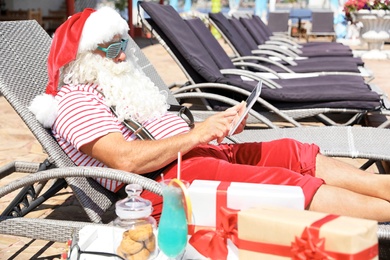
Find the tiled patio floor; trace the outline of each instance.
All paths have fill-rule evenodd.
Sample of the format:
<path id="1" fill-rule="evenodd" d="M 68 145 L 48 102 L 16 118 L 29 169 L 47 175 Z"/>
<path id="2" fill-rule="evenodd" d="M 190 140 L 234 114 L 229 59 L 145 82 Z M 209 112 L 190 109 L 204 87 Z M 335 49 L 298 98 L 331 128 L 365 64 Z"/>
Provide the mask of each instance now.
<path id="1" fill-rule="evenodd" d="M 3 97 L 0 97 L 0 166 L 12 161 L 17 160 L 40 162 L 46 157 L 38 143 L 24 124 Z M 0 259 L 59 259 L 60 254 L 66 246 L 62 243 L 56 243 L 45 241 L 36 241 L 30 239 L 10 236 L 0 235 Z M 32 212 L 29 216 L 33 217 L 70 218 L 77 220 L 87 220 L 86 216 L 75 200 L 68 189 L 63 191 L 46 202 L 36 211 Z M 160 45 L 146 46 L 143 50 L 168 86 L 174 83 L 182 83 L 186 81 L 184 75 L 166 52 Z M 390 72 L 390 60 L 366 60 L 366 67 L 374 72 L 376 78 L 371 82 L 378 85 L 390 95 L 389 70 Z M 18 178 L 23 174 L 15 174 L 14 176 L 0 181 L 0 186 L 14 179 Z M 4 209 L 9 201 L 6 197 L 0 200 L 0 212 Z M 352 164 L 355 161 L 350 160 Z"/>

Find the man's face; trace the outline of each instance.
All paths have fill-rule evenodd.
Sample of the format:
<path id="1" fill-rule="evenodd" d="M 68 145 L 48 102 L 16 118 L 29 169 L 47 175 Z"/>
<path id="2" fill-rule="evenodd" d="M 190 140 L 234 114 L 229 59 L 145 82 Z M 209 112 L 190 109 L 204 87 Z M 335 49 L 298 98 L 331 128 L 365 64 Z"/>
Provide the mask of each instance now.
<path id="1" fill-rule="evenodd" d="M 123 51 L 115 58 L 107 58 L 105 52 L 98 49 L 92 52 L 81 53 L 74 62 L 63 71 L 63 80 L 65 84 L 81 84 L 94 83 L 105 94 L 105 102 L 107 106 L 115 106 L 120 121 L 130 118 L 141 123 L 151 119 L 161 117 L 167 110 L 166 96 L 160 92 L 158 88 L 147 76 L 143 74 L 142 69 L 138 67 L 136 60 L 136 56 L 130 52 L 131 50 L 126 50 L 127 56 Z M 120 35 L 118 35 L 105 44 L 98 45 L 107 49 L 109 45 L 122 39 Z"/>

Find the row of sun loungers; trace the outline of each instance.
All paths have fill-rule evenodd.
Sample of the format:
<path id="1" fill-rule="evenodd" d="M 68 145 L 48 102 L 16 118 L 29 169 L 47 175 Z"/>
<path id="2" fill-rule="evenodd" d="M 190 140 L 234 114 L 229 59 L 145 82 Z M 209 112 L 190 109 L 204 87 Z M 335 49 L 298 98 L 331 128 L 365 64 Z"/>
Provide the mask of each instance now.
<path id="1" fill-rule="evenodd" d="M 339 125 L 324 114 L 341 113 L 350 114 L 348 124 L 356 123 L 355 119 L 359 119 L 368 112 L 373 113 L 389 113 L 384 105 L 387 101 L 385 96 L 381 93 L 373 90 L 375 86 L 370 85 L 358 72 L 358 68 L 361 61 L 350 56 L 350 49 L 338 43 L 329 43 L 321 45 L 321 50 L 335 48 L 343 49 L 350 61 L 342 62 L 345 57 L 333 57 L 326 61 L 320 60 L 327 58 L 315 57 L 299 60 L 307 62 L 307 66 L 328 63 L 330 67 L 336 67 L 338 63 L 354 69 L 356 73 L 345 73 L 341 71 L 329 71 L 326 66 L 317 72 L 297 73 L 291 72 L 289 76 L 281 75 L 276 71 L 269 72 L 275 67 L 262 62 L 256 62 L 264 56 L 251 55 L 246 57 L 245 61 L 233 61 L 223 49 L 199 18 L 189 19 L 182 19 L 178 13 L 169 5 L 161 5 L 145 2 L 141 4 L 149 18 L 143 19 L 144 25 L 149 28 L 173 57 L 188 78 L 190 85 L 176 91 L 176 93 L 199 90 L 196 84 L 207 84 L 208 88 L 202 87 L 201 91 L 217 94 L 238 100 L 246 99 L 239 91 L 243 90 L 250 92 L 260 79 L 265 86 L 255 110 L 268 116 L 272 121 L 274 116 L 281 117 L 293 124 L 299 119 L 314 117 L 328 125 Z M 207 106 L 217 109 L 224 106 L 219 101 L 207 100 Z M 232 35 L 232 27 L 224 26 L 229 29 L 224 33 Z M 224 84 L 229 86 L 225 89 L 219 84 Z M 225 18 L 225 23 L 229 23 L 229 19 Z M 210 83 L 219 83 L 215 87 Z M 244 38 L 234 37 L 241 40 Z M 238 45 L 243 45 L 240 41 Z"/>

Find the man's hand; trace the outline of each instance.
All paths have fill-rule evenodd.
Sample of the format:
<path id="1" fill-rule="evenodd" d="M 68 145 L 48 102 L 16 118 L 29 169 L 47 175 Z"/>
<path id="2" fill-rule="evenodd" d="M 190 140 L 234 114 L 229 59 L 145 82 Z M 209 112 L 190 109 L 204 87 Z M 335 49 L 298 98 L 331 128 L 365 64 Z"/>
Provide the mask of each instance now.
<path id="1" fill-rule="evenodd" d="M 191 134 L 196 135 L 197 140 L 203 144 L 208 143 L 213 140 L 215 140 L 220 144 L 228 134 L 230 130 L 233 125 L 233 121 L 238 119 L 241 114 L 245 112 L 245 103 L 244 101 L 235 106 L 230 108 L 225 111 L 218 113 L 210 117 L 201 123 L 197 123 L 195 128 L 191 132 Z M 236 134 L 242 131 L 245 125 L 246 120 L 245 118 L 238 128 Z"/>
<path id="2" fill-rule="evenodd" d="M 234 126 L 237 122 L 241 116 L 245 111 L 246 107 L 246 103 L 247 102 L 243 101 L 241 103 L 235 106 L 228 109 L 226 110 L 235 110 L 237 113 L 231 124 L 231 126 L 230 128 L 234 127 Z M 239 126 L 237 128 L 233 134 L 237 134 L 243 131 L 246 125 L 246 121 L 248 117 L 248 115 L 246 115 L 242 121 L 241 121 Z M 229 130 L 230 132 L 230 129 Z"/>

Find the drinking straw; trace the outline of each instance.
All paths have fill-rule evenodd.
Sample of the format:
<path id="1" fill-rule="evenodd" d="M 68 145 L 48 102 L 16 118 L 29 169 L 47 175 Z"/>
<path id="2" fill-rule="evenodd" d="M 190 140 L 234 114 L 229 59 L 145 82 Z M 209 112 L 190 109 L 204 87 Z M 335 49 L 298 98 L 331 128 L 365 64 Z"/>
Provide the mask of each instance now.
<path id="1" fill-rule="evenodd" d="M 178 153 L 178 159 L 177 174 L 177 179 L 180 180 L 181 178 L 181 160 L 182 158 L 180 150 Z"/>

